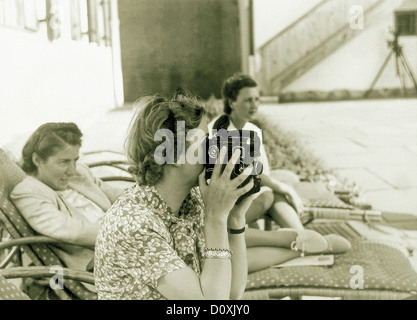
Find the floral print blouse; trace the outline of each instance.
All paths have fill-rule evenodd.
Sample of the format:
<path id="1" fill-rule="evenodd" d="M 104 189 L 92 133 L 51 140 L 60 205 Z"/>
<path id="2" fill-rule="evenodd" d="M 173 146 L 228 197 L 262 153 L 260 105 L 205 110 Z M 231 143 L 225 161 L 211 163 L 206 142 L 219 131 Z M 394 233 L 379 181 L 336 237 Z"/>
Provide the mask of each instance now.
<path id="1" fill-rule="evenodd" d="M 95 249 L 95 284 L 98 291 L 98 298 L 114 300 L 127 299 L 142 300 L 167 299 L 157 291 L 158 280 L 167 273 L 189 266 L 200 276 L 203 262 L 202 254 L 205 244 L 203 228 L 204 212 L 204 206 L 199 189 L 194 187 L 182 204 L 178 217 L 173 214 L 154 186 L 150 186 L 134 184 L 111 207 L 101 222 Z"/>

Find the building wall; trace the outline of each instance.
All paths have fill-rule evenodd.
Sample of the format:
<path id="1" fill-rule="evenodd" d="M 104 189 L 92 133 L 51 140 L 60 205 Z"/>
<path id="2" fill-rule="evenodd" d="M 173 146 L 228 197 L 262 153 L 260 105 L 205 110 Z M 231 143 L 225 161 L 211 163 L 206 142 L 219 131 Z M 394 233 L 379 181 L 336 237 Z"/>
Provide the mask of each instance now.
<path id="1" fill-rule="evenodd" d="M 384 0 L 372 13 L 365 12 L 363 19 L 364 25 L 363 29 L 353 30 L 357 34 L 355 38 L 351 39 L 337 50 L 328 56 L 281 90 L 282 93 L 305 92 L 325 92 L 346 90 L 359 92 L 368 90 L 390 51 L 387 44 L 388 40 L 393 39 L 390 31 L 394 29 L 394 10 L 402 4 L 403 0 Z M 295 22 L 305 13 L 324 0 L 307 1 L 303 0 L 254 0 L 255 10 L 255 40 L 258 53 L 256 64 L 258 81 L 263 84 L 262 77 L 266 77 L 267 73 L 272 71 L 272 67 L 265 66 L 265 62 L 260 57 L 260 48 L 274 36 Z M 400 88 L 402 83 L 396 73 L 395 59 L 392 57 L 375 86 L 376 90 Z M 415 52 L 417 52 L 417 36 L 405 36 L 400 38 L 400 44 L 411 68 L 417 77 L 417 61 Z M 357 1 L 343 0 L 340 5 L 341 12 L 345 12 L 346 16 L 343 20 L 349 28 L 349 23 L 354 14 L 349 10 L 355 4 L 362 5 L 366 10 L 366 5 L 376 1 Z M 290 41 L 286 38 L 285 43 L 276 49 L 296 52 L 302 46 L 294 47 L 295 41 Z M 271 56 L 277 59 L 277 65 L 284 61 L 275 53 Z M 405 76 L 405 81 L 408 88 L 413 88 L 411 81 Z M 329 18 L 335 15 L 331 10 L 328 14 Z M 271 90 L 269 94 L 278 94 Z M 295 54 L 286 55 L 292 58 Z M 321 36 L 325 33 L 317 33 Z M 274 87 L 280 89 L 279 85 Z"/>
<path id="2" fill-rule="evenodd" d="M 82 41 L 76 42 L 63 40 L 52 43 L 46 39 L 46 30 L 35 33 L 0 26 L 0 146 L 27 134 L 37 128 L 40 124 L 50 121 L 75 121 L 82 128 L 86 128 L 100 115 L 115 107 L 113 87 L 111 51 L 109 47 L 99 47 Z"/>
<path id="3" fill-rule="evenodd" d="M 260 47 L 277 34 L 293 23 L 323 0 L 265 0 L 253 0 L 254 12 L 254 27 L 255 47 L 258 48 Z"/>
<path id="4" fill-rule="evenodd" d="M 239 9 L 238 0 L 152 0 L 119 0 L 120 34 L 125 101 L 134 101 L 140 96 L 159 92 L 170 93 L 181 87 L 207 99 L 212 93 L 219 98 L 222 83 L 226 77 L 235 72 L 240 71 L 242 66 L 239 26 Z"/>

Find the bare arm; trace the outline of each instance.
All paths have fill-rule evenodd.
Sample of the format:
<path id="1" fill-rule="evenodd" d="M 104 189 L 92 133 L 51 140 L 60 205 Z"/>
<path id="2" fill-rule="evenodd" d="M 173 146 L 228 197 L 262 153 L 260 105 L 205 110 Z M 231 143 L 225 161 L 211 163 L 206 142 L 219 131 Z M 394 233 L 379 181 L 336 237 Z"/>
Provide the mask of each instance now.
<path id="1" fill-rule="evenodd" d="M 246 287 L 246 283 L 248 271 L 247 260 L 247 251 L 245 229 L 245 232 L 237 234 L 229 233 L 229 241 L 230 247 L 234 254 L 232 261 L 232 285 L 230 298 L 233 300 L 241 299 Z M 232 229 L 239 230 L 245 227 L 246 223 L 245 215 L 254 198 L 254 194 L 245 198 L 239 205 L 234 207 L 229 217 L 228 228 Z"/>

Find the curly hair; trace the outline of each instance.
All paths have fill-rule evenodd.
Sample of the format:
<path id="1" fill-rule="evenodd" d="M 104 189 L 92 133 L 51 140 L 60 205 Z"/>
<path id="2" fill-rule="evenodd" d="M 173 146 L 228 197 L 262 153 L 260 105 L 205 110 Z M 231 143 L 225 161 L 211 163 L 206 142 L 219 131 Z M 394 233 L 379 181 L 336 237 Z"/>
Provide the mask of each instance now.
<path id="1" fill-rule="evenodd" d="M 33 154 L 35 153 L 42 159 L 46 161 L 49 157 L 55 154 L 59 150 L 61 150 L 68 145 L 81 145 L 82 133 L 76 124 L 71 122 L 69 123 L 63 123 L 46 123 L 42 125 L 37 129 L 34 132 L 29 138 L 23 148 L 22 151 L 21 168 L 28 174 L 35 174 L 38 168 L 33 161 Z"/>
<path id="2" fill-rule="evenodd" d="M 224 112 L 225 114 L 230 115 L 232 110 L 230 106 L 230 102 L 236 101 L 238 95 L 241 89 L 248 87 L 257 87 L 258 85 L 255 79 L 254 79 L 248 75 L 237 73 L 227 79 L 224 83 L 222 89 L 222 93 Z"/>
<path id="3" fill-rule="evenodd" d="M 206 113 L 203 102 L 189 95 L 178 94 L 170 99 L 157 95 L 144 97 L 138 100 L 139 107 L 138 111 L 132 120 L 127 138 L 125 143 L 129 164 L 130 162 L 129 172 L 133 174 L 139 184 L 151 185 L 155 185 L 161 177 L 163 173 L 163 164 L 158 164 L 155 158 L 155 150 L 162 143 L 156 137 L 157 130 L 166 129 L 173 133 L 172 139 L 167 138 L 165 142 L 171 146 L 176 162 L 177 148 L 177 122 L 182 120 L 185 124 L 185 134 L 190 130 L 198 127 L 203 117 Z"/>

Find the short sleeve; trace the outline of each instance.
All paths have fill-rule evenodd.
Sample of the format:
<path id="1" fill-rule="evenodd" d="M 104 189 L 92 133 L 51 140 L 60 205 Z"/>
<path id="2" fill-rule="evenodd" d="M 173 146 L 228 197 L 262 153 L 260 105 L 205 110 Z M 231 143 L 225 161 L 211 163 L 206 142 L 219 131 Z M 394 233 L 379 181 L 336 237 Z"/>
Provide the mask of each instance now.
<path id="1" fill-rule="evenodd" d="M 167 239 L 165 235 L 151 226 L 143 227 L 134 234 L 134 245 L 129 249 L 125 251 L 127 256 L 132 249 L 136 254 L 132 261 L 135 271 L 141 281 L 152 288 L 157 289 L 159 279 L 170 272 L 187 267 L 185 263 L 178 255 Z"/>
<path id="2" fill-rule="evenodd" d="M 173 248 L 169 233 L 163 222 L 144 207 L 139 208 L 128 203 L 121 204 L 117 202 L 115 206 L 108 212 L 101 223 L 96 245 L 95 255 L 96 259 L 95 266 L 96 285 L 103 296 L 110 296 L 114 298 L 118 293 L 122 297 L 140 297 L 145 295 L 150 291 L 146 287 L 156 289 L 160 278 L 173 271 L 186 267 L 185 263 L 181 260 Z"/>

